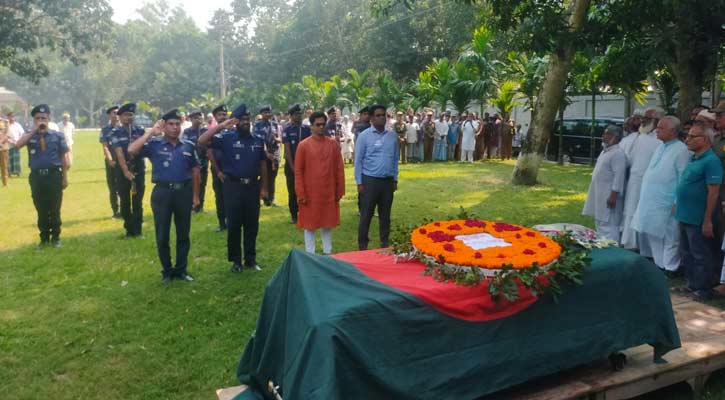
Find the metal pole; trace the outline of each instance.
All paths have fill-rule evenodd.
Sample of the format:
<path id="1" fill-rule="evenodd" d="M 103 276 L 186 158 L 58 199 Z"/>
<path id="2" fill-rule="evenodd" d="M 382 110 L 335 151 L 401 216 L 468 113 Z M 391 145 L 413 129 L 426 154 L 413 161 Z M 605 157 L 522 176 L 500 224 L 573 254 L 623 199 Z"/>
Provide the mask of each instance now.
<path id="1" fill-rule="evenodd" d="M 596 88 L 594 84 L 592 84 L 592 118 L 590 132 L 590 165 L 594 167 L 595 161 L 594 157 L 595 151 L 595 143 L 596 115 L 595 107 L 596 101 Z"/>

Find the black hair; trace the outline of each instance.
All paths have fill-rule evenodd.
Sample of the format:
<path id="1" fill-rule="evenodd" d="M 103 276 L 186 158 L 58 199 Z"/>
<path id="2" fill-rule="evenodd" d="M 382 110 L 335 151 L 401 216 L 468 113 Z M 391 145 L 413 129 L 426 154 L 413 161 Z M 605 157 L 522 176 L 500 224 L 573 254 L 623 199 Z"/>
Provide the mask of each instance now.
<path id="1" fill-rule="evenodd" d="M 370 116 L 373 116 L 376 110 L 381 109 L 384 111 L 386 111 L 386 107 L 382 105 L 378 104 L 377 104 L 369 107 L 368 112 Z M 386 114 L 387 116 L 387 113 Z"/>
<path id="2" fill-rule="evenodd" d="M 322 118 L 325 122 L 326 124 L 327 120 L 327 116 L 324 112 L 320 111 L 314 111 L 309 117 L 309 119 L 310 125 L 314 125 L 315 121 L 320 118 Z"/>

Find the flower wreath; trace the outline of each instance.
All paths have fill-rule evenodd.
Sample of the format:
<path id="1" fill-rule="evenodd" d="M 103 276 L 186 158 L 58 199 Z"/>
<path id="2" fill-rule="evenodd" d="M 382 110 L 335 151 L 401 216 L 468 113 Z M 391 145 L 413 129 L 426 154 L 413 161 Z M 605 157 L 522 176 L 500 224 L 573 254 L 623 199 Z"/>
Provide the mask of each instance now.
<path id="1" fill-rule="evenodd" d="M 583 269 L 591 262 L 584 250 L 567 231 L 550 237 L 538 231 L 512 224 L 479 220 L 462 209 L 457 219 L 445 221 L 429 221 L 420 227 L 399 226 L 391 232 L 392 252 L 397 259 L 416 259 L 426 266 L 425 274 L 443 282 L 453 282 L 460 285 L 474 286 L 483 283 L 487 284 L 489 293 L 496 302 L 502 299 L 512 302 L 519 298 L 519 288 L 523 287 L 536 297 L 549 292 L 556 298 L 562 291 L 561 284 L 566 283 L 581 284 Z M 506 241 L 506 246 L 493 246 L 477 250 L 466 244 L 468 235 L 487 234 L 497 240 Z"/>

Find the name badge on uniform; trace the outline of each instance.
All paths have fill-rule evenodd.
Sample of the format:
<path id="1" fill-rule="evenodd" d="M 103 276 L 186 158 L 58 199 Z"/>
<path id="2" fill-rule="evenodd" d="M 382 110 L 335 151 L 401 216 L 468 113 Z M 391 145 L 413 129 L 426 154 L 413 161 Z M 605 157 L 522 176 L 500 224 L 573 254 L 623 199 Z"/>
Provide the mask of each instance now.
<path id="1" fill-rule="evenodd" d="M 189 152 L 183 152 L 183 155 L 191 157 L 192 154 Z"/>
<path id="2" fill-rule="evenodd" d="M 36 153 L 36 150 L 34 149 L 30 149 L 29 153 L 32 155 Z"/>
<path id="3" fill-rule="evenodd" d="M 240 154 L 236 154 L 235 157 L 236 160 L 240 160 Z"/>
<path id="4" fill-rule="evenodd" d="M 244 146 L 242 145 L 240 141 L 236 141 L 233 145 L 234 148 L 243 148 Z"/>
<path id="5" fill-rule="evenodd" d="M 170 164 L 168 160 L 166 161 L 164 161 L 163 164 L 164 167 L 169 167 Z"/>

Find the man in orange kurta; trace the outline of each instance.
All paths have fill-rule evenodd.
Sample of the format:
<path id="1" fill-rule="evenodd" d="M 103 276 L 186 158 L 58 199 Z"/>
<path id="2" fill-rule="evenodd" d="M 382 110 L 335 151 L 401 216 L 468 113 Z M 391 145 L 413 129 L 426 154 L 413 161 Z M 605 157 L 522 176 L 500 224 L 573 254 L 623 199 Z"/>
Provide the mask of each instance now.
<path id="1" fill-rule="evenodd" d="M 325 125 L 328 119 L 323 112 L 315 112 L 309 117 L 312 135 L 299 144 L 295 158 L 295 186 L 299 207 L 297 226 L 304 229 L 305 246 L 306 252 L 315 253 L 315 231 L 320 228 L 324 254 L 331 254 L 332 248 L 331 229 L 340 224 L 340 211 L 339 202 L 345 191 L 343 162 L 339 146 L 335 139 L 325 135 Z"/>

